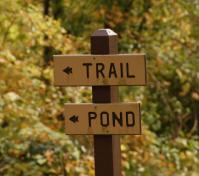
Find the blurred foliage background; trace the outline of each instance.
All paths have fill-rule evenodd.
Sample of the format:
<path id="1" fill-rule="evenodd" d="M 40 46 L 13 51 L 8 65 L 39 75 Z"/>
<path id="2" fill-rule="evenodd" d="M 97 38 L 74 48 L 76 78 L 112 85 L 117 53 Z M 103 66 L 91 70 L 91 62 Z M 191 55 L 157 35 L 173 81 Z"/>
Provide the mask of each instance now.
<path id="1" fill-rule="evenodd" d="M 70 176 L 93 176 L 94 172 L 92 136 L 68 136 L 64 135 L 63 116 L 63 105 L 67 102 L 91 102 L 91 87 L 61 88 L 53 86 L 52 54 L 90 53 L 90 36 L 97 28 L 110 28 L 119 34 L 119 53 L 130 53 L 143 52 L 147 54 L 147 61 L 148 83 L 147 87 L 120 87 L 121 101 L 142 101 L 143 134 L 139 136 L 121 136 L 121 141 L 123 176 L 199 176 L 199 43 L 199 0 L 193 0 L 56 0 L 0 0 L 0 7 L 0 176 L 53 176 L 57 175 Z"/>

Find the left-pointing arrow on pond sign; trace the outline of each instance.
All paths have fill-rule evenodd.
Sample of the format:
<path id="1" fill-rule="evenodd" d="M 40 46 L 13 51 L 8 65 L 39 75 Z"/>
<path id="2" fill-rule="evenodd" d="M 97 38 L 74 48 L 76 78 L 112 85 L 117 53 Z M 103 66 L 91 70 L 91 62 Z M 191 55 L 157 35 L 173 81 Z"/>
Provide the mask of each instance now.
<path id="1" fill-rule="evenodd" d="M 78 122 L 78 116 L 74 115 L 68 119 L 74 123 Z"/>
<path id="2" fill-rule="evenodd" d="M 70 74 L 72 74 L 72 68 L 68 66 L 69 67 L 67 67 L 62 71 L 69 75 Z"/>

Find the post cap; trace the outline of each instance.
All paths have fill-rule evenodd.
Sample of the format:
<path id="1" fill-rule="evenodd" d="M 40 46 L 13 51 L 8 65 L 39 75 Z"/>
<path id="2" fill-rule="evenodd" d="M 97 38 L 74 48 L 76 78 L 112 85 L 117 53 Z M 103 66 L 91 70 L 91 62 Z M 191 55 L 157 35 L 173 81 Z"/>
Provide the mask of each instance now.
<path id="1" fill-rule="evenodd" d="M 97 36 L 117 36 L 117 34 L 113 31 L 110 29 L 99 29 L 95 31 L 92 35 L 92 37 Z"/>

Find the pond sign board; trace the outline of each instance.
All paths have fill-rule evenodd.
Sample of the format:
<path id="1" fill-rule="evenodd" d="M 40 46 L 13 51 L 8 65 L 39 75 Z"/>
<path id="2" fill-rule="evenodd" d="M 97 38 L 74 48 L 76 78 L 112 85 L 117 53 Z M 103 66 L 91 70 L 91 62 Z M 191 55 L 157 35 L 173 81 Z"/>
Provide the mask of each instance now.
<path id="1" fill-rule="evenodd" d="M 116 134 L 141 134 L 141 128 L 140 107 L 140 103 L 122 103 L 100 104 L 90 104 L 84 103 L 86 104 L 65 104 L 65 130 L 66 134 L 101 134 L 105 135 Z"/>
<path id="2" fill-rule="evenodd" d="M 144 54 L 117 54 L 113 55 L 54 55 L 54 81 L 55 85 L 60 86 L 89 86 L 112 85 L 146 85 L 146 63 Z"/>

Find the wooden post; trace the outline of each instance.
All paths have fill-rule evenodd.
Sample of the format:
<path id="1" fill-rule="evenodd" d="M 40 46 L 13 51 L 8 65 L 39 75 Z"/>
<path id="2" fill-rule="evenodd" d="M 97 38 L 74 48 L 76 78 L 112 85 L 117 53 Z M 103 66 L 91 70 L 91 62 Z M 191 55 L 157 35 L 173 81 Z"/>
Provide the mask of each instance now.
<path id="1" fill-rule="evenodd" d="M 98 176 L 121 176 L 121 156 L 120 143 L 120 139 L 118 135 L 94 135 L 94 146 L 95 168 L 95 175 Z M 107 29 L 100 29 L 96 31 L 95 31 L 91 37 L 91 54 L 117 54 L 118 52 L 117 34 L 112 31 L 113 30 Z M 92 89 L 92 97 L 93 103 L 105 103 L 118 102 L 119 100 L 118 91 L 118 87 L 116 86 L 93 86 Z"/>

